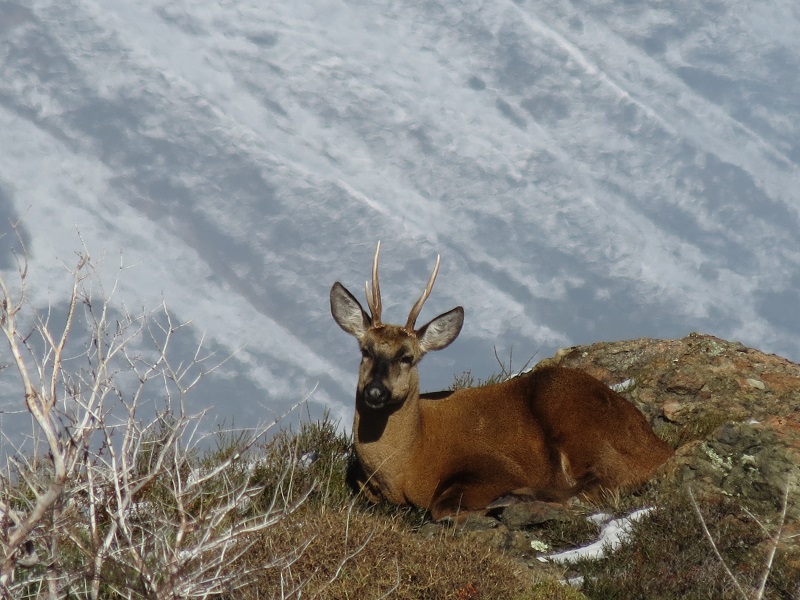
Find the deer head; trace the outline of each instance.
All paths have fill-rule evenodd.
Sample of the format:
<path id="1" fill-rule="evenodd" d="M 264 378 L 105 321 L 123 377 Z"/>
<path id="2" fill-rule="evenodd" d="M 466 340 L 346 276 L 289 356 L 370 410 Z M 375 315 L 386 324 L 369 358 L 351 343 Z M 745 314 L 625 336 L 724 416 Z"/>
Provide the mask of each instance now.
<path id="1" fill-rule="evenodd" d="M 382 308 L 378 270 L 380 247 L 379 241 L 374 257 L 372 272 L 372 286 L 367 282 L 365 286 L 367 302 L 370 314 L 366 313 L 358 301 L 341 283 L 337 282 L 332 286 L 330 294 L 332 316 L 342 329 L 356 338 L 359 344 L 362 356 L 359 371 L 356 400 L 358 409 L 370 409 L 377 410 L 399 406 L 409 398 L 419 396 L 418 363 L 427 352 L 445 348 L 454 341 L 460 332 L 464 316 L 463 308 L 459 306 L 436 317 L 416 330 L 415 324 L 424 303 L 430 294 L 438 272 L 440 261 L 439 257 L 424 291 L 412 308 L 404 326 L 384 324 L 381 319 Z"/>

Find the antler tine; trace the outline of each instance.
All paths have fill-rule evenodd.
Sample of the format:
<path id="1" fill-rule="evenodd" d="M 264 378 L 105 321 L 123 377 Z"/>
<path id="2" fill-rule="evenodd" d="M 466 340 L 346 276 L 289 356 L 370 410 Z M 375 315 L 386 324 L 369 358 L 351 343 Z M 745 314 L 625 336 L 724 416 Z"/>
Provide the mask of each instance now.
<path id="1" fill-rule="evenodd" d="M 421 311 L 423 305 L 430 294 L 439 270 L 440 262 L 440 255 L 437 255 L 436 263 L 430 278 L 422 294 L 412 308 L 409 314 L 405 329 L 409 331 L 414 331 L 415 322 Z"/>
<path id="2" fill-rule="evenodd" d="M 378 241 L 373 261 L 372 276 L 372 290 L 370 291 L 369 282 L 365 282 L 365 288 L 367 301 L 372 317 L 372 325 L 376 326 L 381 324 L 381 318 L 382 306 L 379 282 L 378 267 L 379 257 L 381 242 Z"/>

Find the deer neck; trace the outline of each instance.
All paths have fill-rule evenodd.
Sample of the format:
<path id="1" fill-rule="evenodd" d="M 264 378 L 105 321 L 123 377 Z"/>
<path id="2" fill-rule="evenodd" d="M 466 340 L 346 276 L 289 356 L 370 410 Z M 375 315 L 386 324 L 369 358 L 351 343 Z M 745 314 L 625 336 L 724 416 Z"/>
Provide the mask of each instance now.
<path id="1" fill-rule="evenodd" d="M 422 436 L 423 420 L 420 407 L 419 393 L 413 394 L 396 409 L 372 410 L 364 407 L 356 408 L 353 428 L 356 453 L 367 477 L 371 478 L 387 499 L 396 502 L 403 502 L 401 488 L 410 459 L 419 447 Z"/>

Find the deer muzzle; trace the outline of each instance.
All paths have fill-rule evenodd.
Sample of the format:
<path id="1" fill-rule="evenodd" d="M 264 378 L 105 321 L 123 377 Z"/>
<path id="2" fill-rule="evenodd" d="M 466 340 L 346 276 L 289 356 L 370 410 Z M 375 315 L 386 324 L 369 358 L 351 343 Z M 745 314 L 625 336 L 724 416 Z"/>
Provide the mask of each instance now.
<path id="1" fill-rule="evenodd" d="M 364 402 L 369 408 L 376 409 L 383 408 L 389 402 L 390 396 L 390 392 L 384 385 L 376 381 L 374 381 L 367 384 L 364 389 L 362 395 Z"/>

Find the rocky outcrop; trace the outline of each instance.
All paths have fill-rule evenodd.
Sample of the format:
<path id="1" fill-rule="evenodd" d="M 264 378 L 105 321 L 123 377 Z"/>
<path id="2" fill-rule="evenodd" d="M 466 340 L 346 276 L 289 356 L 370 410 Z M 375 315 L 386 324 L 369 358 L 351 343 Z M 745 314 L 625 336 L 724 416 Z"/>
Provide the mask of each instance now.
<path id="1" fill-rule="evenodd" d="M 784 541 L 800 531 L 800 366 L 783 358 L 708 335 L 692 334 L 677 340 L 640 339 L 565 348 L 539 364 L 555 364 L 582 369 L 621 392 L 647 416 L 657 433 L 676 447 L 676 453 L 660 470 L 654 482 L 656 494 L 692 492 L 700 503 L 740 503 L 743 513 L 772 529 L 784 521 Z M 529 563 L 537 549 L 535 529 L 538 520 L 561 519 L 561 510 L 532 505 L 510 507 L 493 522 L 483 521 L 467 533 L 514 552 Z"/>
<path id="2" fill-rule="evenodd" d="M 787 487 L 789 491 L 787 516 L 788 520 L 800 520 L 800 366 L 785 359 L 708 335 L 692 334 L 679 340 L 657 340 L 645 339 L 597 344 L 564 349 L 546 361 L 583 369 L 610 385 L 615 385 L 650 418 L 656 430 L 677 448 L 676 455 L 663 467 L 660 485 L 685 487 L 702 496 L 722 495 L 741 499 L 754 512 L 772 521 L 781 510 Z"/>

